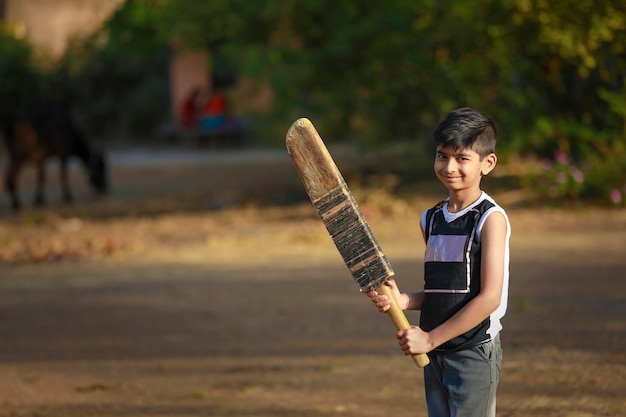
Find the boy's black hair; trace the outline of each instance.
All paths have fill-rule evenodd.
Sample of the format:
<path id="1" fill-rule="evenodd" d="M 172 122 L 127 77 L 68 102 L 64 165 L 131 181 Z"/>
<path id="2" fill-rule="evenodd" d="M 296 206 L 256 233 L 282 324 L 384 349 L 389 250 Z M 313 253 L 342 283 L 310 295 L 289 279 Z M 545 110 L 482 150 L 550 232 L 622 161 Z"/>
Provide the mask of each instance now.
<path id="1" fill-rule="evenodd" d="M 447 114 L 445 118 L 441 121 L 433 133 L 433 138 L 436 146 L 451 147 L 456 150 L 463 149 L 471 149 L 478 153 L 482 159 L 494 152 L 497 139 L 497 133 L 495 122 L 488 116 L 480 112 L 470 108 L 465 107 L 453 111 Z"/>

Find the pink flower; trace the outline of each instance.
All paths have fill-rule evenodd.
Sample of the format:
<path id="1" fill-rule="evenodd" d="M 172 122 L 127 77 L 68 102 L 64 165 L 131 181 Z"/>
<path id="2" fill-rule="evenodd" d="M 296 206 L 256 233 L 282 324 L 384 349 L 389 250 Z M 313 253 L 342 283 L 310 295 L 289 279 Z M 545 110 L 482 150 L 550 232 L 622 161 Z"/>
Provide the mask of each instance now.
<path id="1" fill-rule="evenodd" d="M 552 161 L 548 158 L 542 158 L 541 163 L 541 165 L 542 169 L 546 170 L 550 170 L 552 167 Z"/>
<path id="2" fill-rule="evenodd" d="M 558 172 L 556 178 L 557 182 L 561 184 L 564 184 L 567 180 L 566 174 L 563 172 Z"/>
<path id="3" fill-rule="evenodd" d="M 559 163 L 565 165 L 569 163 L 569 159 L 568 155 L 559 149 L 558 149 L 554 152 L 555 160 Z"/>
<path id="4" fill-rule="evenodd" d="M 622 194 L 620 190 L 618 189 L 613 189 L 610 194 L 610 198 L 613 203 L 616 204 L 620 204 L 622 201 Z"/>
<path id="5" fill-rule="evenodd" d="M 579 183 L 579 184 L 584 182 L 584 175 L 582 171 L 576 167 L 571 165 L 570 169 L 570 173 L 575 182 Z"/>

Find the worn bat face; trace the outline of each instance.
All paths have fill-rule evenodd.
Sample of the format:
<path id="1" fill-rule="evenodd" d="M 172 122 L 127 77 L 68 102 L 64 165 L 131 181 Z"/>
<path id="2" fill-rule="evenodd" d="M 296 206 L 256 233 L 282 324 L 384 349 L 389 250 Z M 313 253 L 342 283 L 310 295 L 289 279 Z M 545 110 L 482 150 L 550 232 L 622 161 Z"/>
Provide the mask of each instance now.
<path id="1" fill-rule="evenodd" d="M 390 264 L 381 249 L 345 181 L 316 130 L 308 119 L 299 119 L 290 128 L 287 135 L 287 147 L 297 169 L 304 186 L 351 274 L 363 292 L 367 292 L 378 287 L 394 274 Z"/>

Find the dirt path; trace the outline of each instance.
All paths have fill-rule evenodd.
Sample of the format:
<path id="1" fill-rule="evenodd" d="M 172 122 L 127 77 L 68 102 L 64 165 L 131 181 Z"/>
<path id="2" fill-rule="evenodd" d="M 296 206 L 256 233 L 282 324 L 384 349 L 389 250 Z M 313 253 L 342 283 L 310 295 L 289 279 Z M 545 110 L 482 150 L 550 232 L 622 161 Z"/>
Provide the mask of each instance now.
<path id="1" fill-rule="evenodd" d="M 205 189 L 211 171 L 217 184 L 252 181 L 244 188 L 246 198 L 267 185 L 278 198 L 293 172 L 280 161 L 259 159 L 254 169 L 225 168 L 215 161 L 211 168 L 192 157 L 184 163 L 139 163 L 131 158 L 114 163 L 115 193 L 106 201 L 94 201 L 78 185 L 79 202 L 73 207 L 55 206 L 53 211 L 28 211 L 18 218 L 4 212 L 0 228 L 0 244 L 14 247 L 14 263 L 0 266 L 0 417 L 167 416 L 361 416 L 399 415 L 426 416 L 421 373 L 399 353 L 391 323 L 360 295 L 321 224 L 307 203 L 268 208 L 249 199 L 247 206 L 215 211 L 215 206 L 236 206 L 243 195 L 226 186 Z M 500 416 L 626 416 L 626 354 L 626 284 L 623 273 L 626 263 L 626 211 L 589 210 L 574 212 L 551 210 L 532 211 L 512 206 L 509 211 L 514 229 L 510 305 L 502 337 L 505 353 L 498 404 Z M 394 267 L 401 287 L 417 287 L 421 279 L 422 242 L 418 239 L 416 214 L 432 202 L 429 197 L 395 202 L 392 210 L 373 203 L 362 207 Z"/>

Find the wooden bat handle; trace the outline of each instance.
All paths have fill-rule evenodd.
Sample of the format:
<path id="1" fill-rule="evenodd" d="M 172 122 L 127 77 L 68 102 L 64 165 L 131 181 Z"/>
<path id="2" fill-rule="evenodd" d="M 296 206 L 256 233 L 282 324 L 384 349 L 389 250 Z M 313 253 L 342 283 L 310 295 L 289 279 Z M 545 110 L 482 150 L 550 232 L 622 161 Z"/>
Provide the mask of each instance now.
<path id="1" fill-rule="evenodd" d="M 382 284 L 375 291 L 382 295 L 385 295 L 389 298 L 391 305 L 387 313 L 393 322 L 397 330 L 403 330 L 411 328 L 411 326 L 403 311 L 399 305 L 389 286 Z M 429 364 L 430 360 L 426 354 L 419 354 L 411 356 L 418 367 L 423 368 Z"/>

